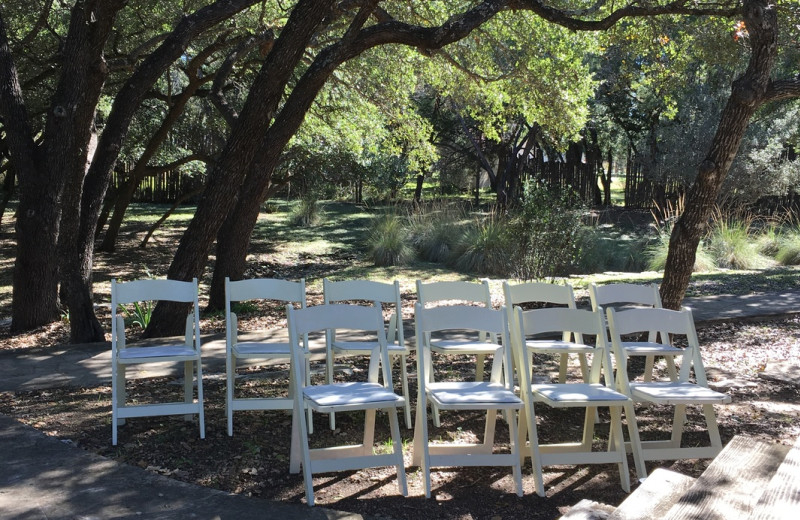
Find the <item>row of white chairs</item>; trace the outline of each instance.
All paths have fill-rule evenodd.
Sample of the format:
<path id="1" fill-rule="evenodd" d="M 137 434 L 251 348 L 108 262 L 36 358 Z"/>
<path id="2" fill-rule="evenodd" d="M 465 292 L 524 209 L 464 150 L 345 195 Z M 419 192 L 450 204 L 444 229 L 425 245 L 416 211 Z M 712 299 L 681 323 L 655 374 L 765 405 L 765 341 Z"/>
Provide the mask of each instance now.
<path id="1" fill-rule="evenodd" d="M 512 468 L 517 494 L 522 495 L 521 470 L 525 457 L 531 458 L 537 494 L 544 495 L 542 467 L 554 464 L 618 464 L 622 488 L 630 490 L 626 452 L 631 450 L 639 479 L 646 476 L 644 461 L 696 457 L 712 457 L 722 448 L 712 405 L 729 401 L 729 397 L 707 388 L 691 312 L 661 310 L 656 287 L 630 286 L 621 301 L 643 303 L 651 308 L 603 312 L 602 305 L 610 303 L 601 286 L 590 289 L 594 311 L 576 309 L 571 287 L 548 284 L 503 284 L 506 307 L 492 308 L 488 283 L 442 282 L 427 284 L 418 281 L 415 313 L 418 389 L 412 463 L 424 469 L 426 497 L 431 493 L 430 469 L 439 466 L 507 466 Z M 410 351 L 404 341 L 399 285 L 361 280 L 323 283 L 325 305 L 306 307 L 304 281 L 263 280 L 226 281 L 228 434 L 232 434 L 233 410 L 293 409 L 290 472 L 304 471 L 307 501 L 314 504 L 313 473 L 377 466 L 396 466 L 400 493 L 408 494 L 396 408 L 404 408 L 407 426 L 411 424 L 406 363 Z M 112 443 L 117 443 L 117 425 L 127 418 L 150 415 L 197 414 L 204 435 L 197 282 L 145 281 L 112 284 L 112 307 L 141 300 L 174 300 L 194 303 L 187 321 L 186 345 L 125 348 L 123 319 L 119 316 L 112 322 L 113 380 Z M 125 367 L 132 363 L 169 360 L 185 362 L 183 402 L 144 406 L 125 404 Z M 265 298 L 287 302 L 288 343 L 238 342 L 238 323 L 230 303 Z M 241 361 L 250 363 L 272 357 L 291 357 L 289 398 L 240 398 L 235 396 L 236 366 Z M 330 414 L 332 428 L 335 412 L 366 410 L 363 443 L 345 448 L 309 450 L 312 411 Z M 429 442 L 427 409 L 430 404 L 434 427 L 439 425 L 438 410 L 487 410 L 482 443 L 447 445 Z M 539 405 L 586 408 L 582 440 L 573 444 L 539 445 L 535 409 Z M 633 405 L 638 402 L 676 405 L 670 441 L 653 444 L 640 442 Z M 475 381 L 438 381 L 435 375 L 435 356 L 472 353 L 478 357 Z M 681 448 L 681 440 L 687 404 L 702 404 L 711 443 L 707 448 Z M 369 354 L 367 382 L 334 383 L 332 369 L 337 355 Z M 326 384 L 311 386 L 309 372 L 309 334 L 324 333 L 326 358 Z M 533 383 L 534 354 L 541 352 L 562 354 L 558 383 Z M 381 408 L 389 414 L 393 450 L 390 454 L 373 455 L 375 412 Z M 609 407 L 611 423 L 607 452 L 592 451 L 597 407 Z M 649 358 L 644 382 L 629 382 L 626 370 L 613 371 L 612 354 L 618 367 L 626 367 L 629 356 L 645 355 Z M 510 453 L 493 449 L 497 411 L 502 411 L 509 429 Z M 666 355 L 670 381 L 652 382 L 652 355 Z M 566 354 L 579 354 L 582 381 L 566 383 Z M 400 358 L 402 396 L 393 392 L 391 356 Z M 520 304 L 534 301 L 561 304 L 563 308 L 523 310 Z M 484 382 L 482 356 L 493 355 L 490 379 Z M 649 334 L 646 342 L 622 342 L 623 336 L 640 332 Z M 673 347 L 669 335 L 685 335 L 688 347 Z M 458 305 L 428 308 L 430 302 L 440 300 L 459 301 Z M 387 330 L 381 303 L 393 306 Z M 636 292 L 653 294 L 653 304 L 631 295 Z M 624 412 L 628 427 L 628 440 L 625 444 L 621 418 Z M 341 331 L 359 331 L 362 336 L 347 338 Z M 558 333 L 560 339 L 539 339 L 540 335 Z M 588 334 L 596 337 L 593 344 L 583 343 Z M 683 358 L 677 374 L 673 358 Z M 368 301 L 370 306 L 352 305 L 353 301 Z M 196 377 L 197 399 L 191 397 Z M 442 332 L 450 332 L 452 337 L 440 338 Z M 476 332 L 465 340 L 464 331 Z M 689 380 L 693 369 L 696 383 Z"/>

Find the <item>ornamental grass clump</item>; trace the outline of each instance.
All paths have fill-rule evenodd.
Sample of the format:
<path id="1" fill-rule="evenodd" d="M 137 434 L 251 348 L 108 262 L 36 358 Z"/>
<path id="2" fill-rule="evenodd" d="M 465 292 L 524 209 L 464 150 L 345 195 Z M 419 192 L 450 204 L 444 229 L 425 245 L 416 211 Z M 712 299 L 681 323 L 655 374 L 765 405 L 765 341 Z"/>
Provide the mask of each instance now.
<path id="1" fill-rule="evenodd" d="M 386 266 L 403 265 L 409 262 L 414 256 L 414 251 L 407 239 L 407 231 L 403 217 L 391 212 L 387 212 L 376 217 L 371 225 L 367 241 L 368 258 L 377 266 Z"/>

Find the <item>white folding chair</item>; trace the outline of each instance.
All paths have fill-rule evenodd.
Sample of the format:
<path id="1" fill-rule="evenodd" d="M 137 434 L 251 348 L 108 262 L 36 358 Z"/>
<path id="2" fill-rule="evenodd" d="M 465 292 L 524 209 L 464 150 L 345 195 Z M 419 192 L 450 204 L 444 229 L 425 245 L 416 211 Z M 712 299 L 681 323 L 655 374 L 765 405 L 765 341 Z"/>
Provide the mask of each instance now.
<path id="1" fill-rule="evenodd" d="M 713 405 L 729 403 L 731 399 L 729 395 L 714 391 L 708 388 L 691 311 L 686 308 L 680 311 L 664 309 L 633 309 L 620 311 L 610 308 L 607 312 L 608 324 L 611 334 L 613 351 L 618 367 L 616 380 L 619 390 L 633 398 L 634 402 L 675 406 L 672 428 L 669 441 L 642 441 L 642 452 L 645 460 L 670 460 L 700 458 L 713 458 L 721 451 L 722 446 Z M 630 382 L 626 370 L 627 355 L 621 337 L 627 334 L 648 331 L 657 329 L 671 334 L 685 337 L 687 346 L 681 350 L 681 365 L 677 381 Z M 692 446 L 682 447 L 682 438 L 685 426 L 687 405 L 699 405 L 702 409 L 710 442 L 708 446 Z M 696 382 L 689 381 L 693 369 Z"/>
<path id="2" fill-rule="evenodd" d="M 600 314 L 571 308 L 554 308 L 525 311 L 515 306 L 515 327 L 511 334 L 518 370 L 521 392 L 525 406 L 520 417 L 520 443 L 524 444 L 526 437 L 530 440 L 526 454 L 531 457 L 537 494 L 544 496 L 542 467 L 552 465 L 593 464 L 618 464 L 621 484 L 626 493 L 630 490 L 626 448 L 624 442 L 621 417 L 624 410 L 627 422 L 635 464 L 639 479 L 646 476 L 639 440 L 632 399 L 615 390 L 604 321 Z M 531 384 L 531 352 L 525 341 L 526 334 L 556 333 L 594 336 L 597 343 L 591 349 L 592 361 L 589 376 L 583 383 Z M 551 444 L 539 444 L 535 408 L 535 403 L 543 403 L 554 408 L 585 408 L 582 441 Z M 593 451 L 592 447 L 595 431 L 595 416 L 598 407 L 608 407 L 611 415 L 610 431 L 607 452 Z M 604 377 L 604 384 L 600 382 L 601 373 Z"/>
<path id="3" fill-rule="evenodd" d="M 558 305 L 572 309 L 576 308 L 574 293 L 571 285 L 559 285 L 541 282 L 528 282 L 515 285 L 511 285 L 504 281 L 503 286 L 506 307 L 510 309 L 525 303 L 532 303 Z M 592 352 L 592 348 L 584 345 L 581 335 L 565 331 L 561 340 L 535 339 L 525 339 L 532 358 L 535 353 L 560 354 L 559 375 L 559 383 L 566 382 L 569 354 L 577 354 L 580 362 L 582 376 L 584 381 L 588 380 L 589 372 L 586 354 Z M 512 313 L 512 327 L 516 327 L 514 320 L 517 313 Z"/>
<path id="4" fill-rule="evenodd" d="M 326 278 L 322 280 L 325 304 L 362 301 L 369 302 L 378 309 L 387 304 L 391 311 L 387 326 L 388 353 L 392 362 L 394 358 L 400 358 L 400 380 L 405 401 L 405 420 L 407 428 L 412 428 L 410 398 L 408 386 L 407 365 L 407 357 L 410 352 L 405 343 L 402 315 L 402 307 L 399 281 L 390 283 L 368 280 L 332 281 Z M 334 337 L 327 365 L 328 382 L 332 382 L 336 355 L 367 354 L 376 346 L 376 341 L 369 341 L 358 338 L 349 340 Z M 335 430 L 335 414 L 330 414 L 330 428 Z"/>
<path id="5" fill-rule="evenodd" d="M 112 329 L 112 444 L 117 445 L 118 427 L 129 418 L 170 415 L 185 415 L 188 421 L 196 413 L 199 420 L 200 437 L 205 438 L 202 377 L 201 347 L 199 321 L 198 289 L 197 278 L 190 282 L 173 280 L 139 280 L 121 283 L 111 279 Z M 126 346 L 126 329 L 123 316 L 118 312 L 127 305 L 158 301 L 166 301 L 192 304 L 186 319 L 184 344 L 168 343 L 149 344 L 145 346 Z M 127 404 L 126 399 L 126 370 L 129 366 L 150 363 L 182 363 L 184 382 L 183 401 L 151 404 Z M 195 379 L 197 387 L 197 400 L 193 399 Z"/>
<path id="6" fill-rule="evenodd" d="M 593 310 L 613 308 L 622 309 L 631 307 L 658 308 L 663 308 L 659 291 L 656 284 L 645 285 L 626 283 L 609 284 L 598 286 L 593 282 L 588 289 Z M 671 345 L 669 336 L 661 328 L 645 331 L 648 335 L 647 341 L 626 341 L 622 343 L 626 356 L 646 356 L 643 378 L 645 382 L 651 381 L 653 376 L 655 356 L 664 356 L 671 380 L 677 380 L 677 373 L 674 361 L 674 357 L 681 354 L 682 350 Z"/>
<path id="7" fill-rule="evenodd" d="M 418 393 L 414 438 L 413 464 L 422 468 L 425 480 L 425 496 L 430 498 L 431 490 L 430 467 L 453 466 L 507 466 L 512 468 L 517 495 L 522 496 L 521 473 L 521 462 L 519 453 L 516 411 L 522 407 L 522 402 L 513 392 L 512 362 L 506 310 L 464 305 L 438 307 L 426 309 L 418 301 L 415 312 L 417 344 Z M 500 337 L 504 347 L 495 344 L 494 358 L 490 381 L 435 381 L 430 345 L 424 338 L 432 333 L 440 331 L 483 331 Z M 457 443 L 446 444 L 430 442 L 426 410 L 428 404 L 444 410 L 486 410 L 486 419 L 483 442 L 471 444 Z M 494 453 L 495 430 L 498 411 L 506 412 L 510 441 L 510 453 Z"/>
<path id="8" fill-rule="evenodd" d="M 263 278 L 232 281 L 226 276 L 225 281 L 226 351 L 226 371 L 227 377 L 226 400 L 227 427 L 229 436 L 233 435 L 233 412 L 245 410 L 291 410 L 293 406 L 292 396 L 282 397 L 236 397 L 236 369 L 240 362 L 250 364 L 260 361 L 283 359 L 289 362 L 291 358 L 291 348 L 287 338 L 253 341 L 239 341 L 238 318 L 232 307 L 233 303 L 260 300 L 271 300 L 279 303 L 282 310 L 286 304 L 293 304 L 302 308 L 306 307 L 305 279 L 296 282 L 278 279 L 269 279 Z M 303 343 L 307 351 L 307 337 Z M 295 367 L 290 364 L 290 372 Z"/>
<path id="9" fill-rule="evenodd" d="M 418 303 L 424 308 L 437 304 L 451 303 L 470 304 L 492 308 L 490 288 L 487 279 L 479 283 L 463 281 L 445 281 L 424 283 L 418 279 L 416 283 Z M 493 354 L 497 347 L 497 336 L 483 331 L 473 329 L 473 333 L 465 337 L 453 338 L 431 338 L 430 334 L 423 336 L 430 351 L 438 353 L 476 355 L 476 381 L 482 381 L 484 377 L 485 356 Z M 433 412 L 433 420 L 436 427 L 440 426 L 439 411 L 434 405 Z"/>
<path id="10" fill-rule="evenodd" d="M 383 466 L 396 466 L 399 491 L 406 497 L 407 490 L 397 409 L 404 405 L 404 398 L 393 392 L 383 318 L 379 308 L 344 304 L 331 304 L 298 309 L 287 306 L 289 331 L 295 374 L 292 383 L 294 387 L 294 405 L 290 459 L 290 472 L 297 473 L 302 465 L 308 506 L 314 506 L 313 474 Z M 325 331 L 327 349 L 332 348 L 332 332 L 337 328 L 376 334 L 378 341 L 370 353 L 368 381 L 325 384 L 313 386 L 305 384 L 306 378 L 301 374 L 305 352 L 301 338 L 310 332 Z M 365 411 L 363 442 L 357 445 L 309 449 L 306 408 L 323 413 Z M 375 420 L 376 410 L 385 410 L 389 417 L 393 450 L 391 454 L 373 454 Z"/>

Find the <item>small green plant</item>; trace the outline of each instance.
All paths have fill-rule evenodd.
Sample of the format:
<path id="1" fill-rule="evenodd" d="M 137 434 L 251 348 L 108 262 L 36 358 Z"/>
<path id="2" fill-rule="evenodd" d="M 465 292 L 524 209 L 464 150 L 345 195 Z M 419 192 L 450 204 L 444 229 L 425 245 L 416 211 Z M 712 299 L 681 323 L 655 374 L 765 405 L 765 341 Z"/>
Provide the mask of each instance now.
<path id="1" fill-rule="evenodd" d="M 141 302 L 134 302 L 132 310 L 120 304 L 119 306 L 120 312 L 124 315 L 127 322 L 133 325 L 137 325 L 144 329 L 149 325 L 155 303 L 151 301 L 145 301 Z"/>
<path id="2" fill-rule="evenodd" d="M 800 265 L 800 228 L 796 228 L 792 231 L 787 233 L 783 238 L 776 254 L 776 260 L 784 265 Z"/>
<path id="3" fill-rule="evenodd" d="M 459 234 L 464 220 L 466 216 L 463 210 L 454 205 L 439 204 L 422 208 L 416 213 L 409 217 L 409 230 L 408 234 L 411 242 L 421 258 L 427 261 L 443 263 L 450 260 L 455 240 Z"/>
<path id="4" fill-rule="evenodd" d="M 665 266 L 668 253 L 670 234 L 660 233 L 657 240 L 645 249 L 645 254 L 648 269 L 652 271 L 663 271 Z M 704 272 L 713 270 L 717 267 L 713 257 L 707 249 L 706 243 L 702 241 L 698 244 L 693 271 L 696 272 Z"/>

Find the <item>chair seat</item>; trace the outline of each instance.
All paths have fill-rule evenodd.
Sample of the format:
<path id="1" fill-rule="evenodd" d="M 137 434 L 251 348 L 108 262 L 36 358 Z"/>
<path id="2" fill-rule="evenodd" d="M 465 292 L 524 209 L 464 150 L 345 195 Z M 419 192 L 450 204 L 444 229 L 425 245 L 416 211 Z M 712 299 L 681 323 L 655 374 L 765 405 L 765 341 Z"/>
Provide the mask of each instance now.
<path id="1" fill-rule="evenodd" d="M 393 403 L 397 406 L 403 406 L 405 399 L 378 383 L 350 382 L 314 386 L 305 388 L 303 392 L 306 399 L 310 401 L 315 405 L 321 407 L 338 407 L 376 403 L 382 403 L 384 408 L 387 403 Z"/>
<path id="2" fill-rule="evenodd" d="M 530 351 L 544 351 L 553 352 L 576 353 L 590 353 L 594 351 L 594 347 L 560 340 L 529 340 L 525 342 Z"/>
<path id="3" fill-rule="evenodd" d="M 564 403 L 571 402 L 580 403 L 584 405 L 588 402 L 605 402 L 610 401 L 617 402 L 630 400 L 623 394 L 600 384 L 578 383 L 569 383 L 567 384 L 539 384 L 531 385 L 531 389 L 536 396 L 553 403 Z"/>
<path id="4" fill-rule="evenodd" d="M 655 383 L 631 383 L 630 387 L 633 398 L 640 401 L 647 401 L 659 404 L 693 404 L 728 403 L 732 400 L 729 395 L 718 392 L 702 386 L 687 382 L 659 382 Z"/>
<path id="5" fill-rule="evenodd" d="M 333 349 L 337 351 L 346 351 L 369 352 L 379 345 L 377 341 L 337 341 L 332 344 Z M 395 355 L 408 353 L 407 349 L 396 344 L 389 344 L 387 347 L 387 353 Z"/>
<path id="6" fill-rule="evenodd" d="M 494 354 L 500 346 L 496 344 L 477 340 L 432 340 L 430 344 L 431 351 L 440 353 L 445 352 L 449 354 Z"/>
<path id="7" fill-rule="evenodd" d="M 171 359 L 171 361 L 180 361 L 194 359 L 198 358 L 198 354 L 193 347 L 184 345 L 157 345 L 145 347 L 130 347 L 120 350 L 118 354 L 118 359 L 122 362 L 129 360 L 133 361 L 148 358 L 155 358 L 168 357 L 173 358 L 177 357 L 186 359 Z"/>
<path id="8" fill-rule="evenodd" d="M 521 405 L 521 401 L 515 394 L 499 383 L 481 382 L 437 382 L 428 384 L 428 396 L 442 406 L 463 405 L 480 405 L 504 403 Z"/>
<path id="9" fill-rule="evenodd" d="M 669 355 L 682 355 L 684 351 L 682 348 L 671 346 L 673 345 L 650 342 L 621 342 L 622 345 L 628 355 L 644 355 L 648 354 Z"/>
<path id="10" fill-rule="evenodd" d="M 242 342 L 234 345 L 232 349 L 236 357 L 240 358 L 251 357 L 257 357 L 261 356 L 268 357 L 276 356 L 285 357 L 290 357 L 291 353 L 291 348 L 289 343 L 243 342 Z"/>

